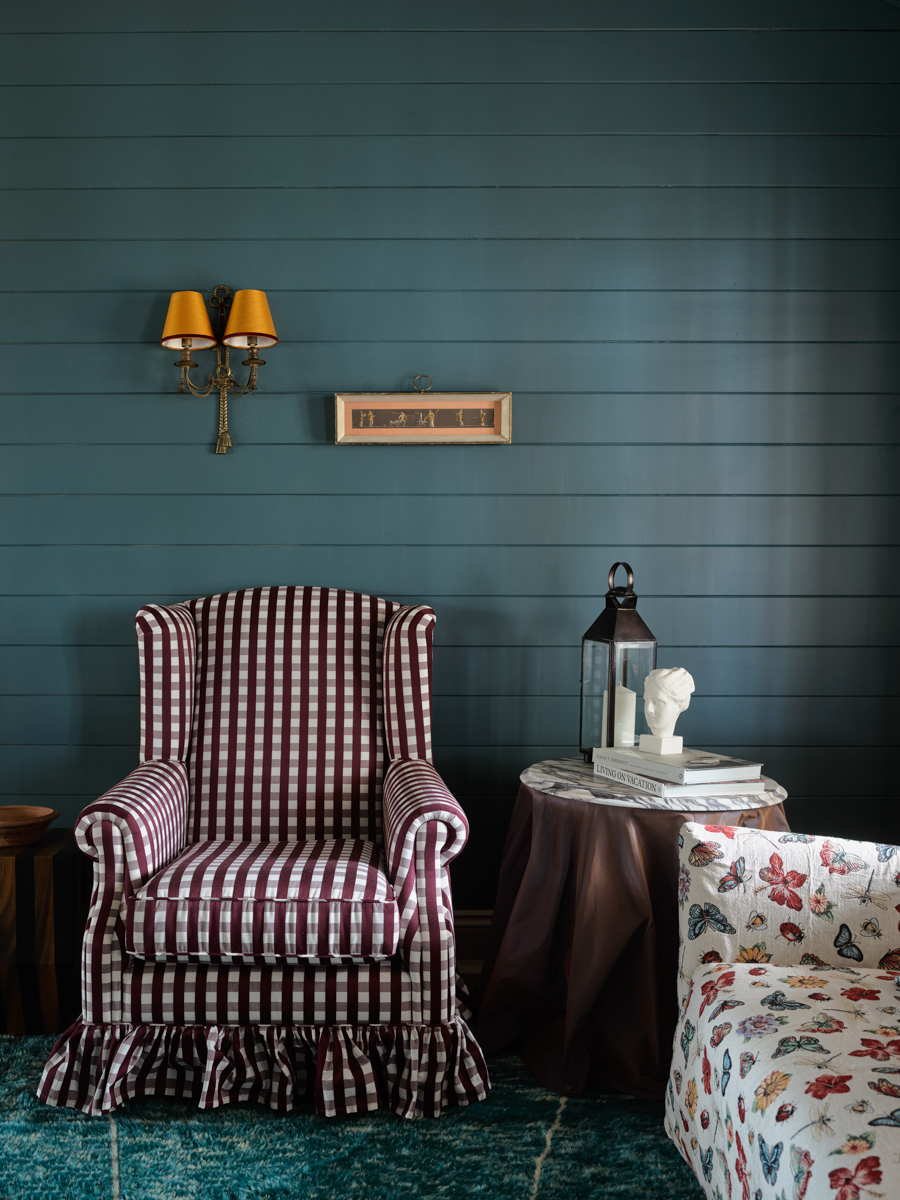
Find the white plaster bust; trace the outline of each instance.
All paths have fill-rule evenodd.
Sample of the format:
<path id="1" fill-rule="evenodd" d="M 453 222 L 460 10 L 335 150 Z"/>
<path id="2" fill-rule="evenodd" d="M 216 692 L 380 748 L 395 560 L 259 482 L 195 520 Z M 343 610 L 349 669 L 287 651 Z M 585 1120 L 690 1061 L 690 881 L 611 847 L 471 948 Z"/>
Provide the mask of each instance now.
<path id="1" fill-rule="evenodd" d="M 690 697 L 695 689 L 693 678 L 684 668 L 655 669 L 646 676 L 644 687 L 644 713 L 647 724 L 656 738 L 672 738 L 678 716 L 689 707 Z"/>

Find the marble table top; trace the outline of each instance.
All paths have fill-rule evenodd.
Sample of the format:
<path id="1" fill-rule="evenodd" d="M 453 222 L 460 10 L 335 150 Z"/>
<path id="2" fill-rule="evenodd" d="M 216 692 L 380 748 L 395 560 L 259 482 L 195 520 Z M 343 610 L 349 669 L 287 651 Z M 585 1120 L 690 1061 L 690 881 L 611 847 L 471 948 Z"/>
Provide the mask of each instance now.
<path id="1" fill-rule="evenodd" d="M 773 780 L 764 777 L 766 790 L 763 795 L 710 796 L 687 798 L 677 797 L 666 799 L 644 794 L 626 785 L 595 775 L 592 763 L 585 763 L 580 757 L 541 761 L 527 768 L 520 775 L 521 782 L 541 792 L 563 798 L 613 806 L 677 812 L 732 811 L 763 808 L 781 803 L 787 798 L 787 791 Z"/>

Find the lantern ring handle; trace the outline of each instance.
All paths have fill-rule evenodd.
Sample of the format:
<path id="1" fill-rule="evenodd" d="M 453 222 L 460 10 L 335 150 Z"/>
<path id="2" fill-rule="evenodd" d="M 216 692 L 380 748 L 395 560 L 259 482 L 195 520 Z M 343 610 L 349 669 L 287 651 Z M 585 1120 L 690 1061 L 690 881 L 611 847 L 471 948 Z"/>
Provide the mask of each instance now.
<path id="1" fill-rule="evenodd" d="M 430 376 L 421 374 L 414 377 L 413 384 L 414 389 L 420 392 L 425 392 L 430 391 L 433 386 L 433 382 Z M 420 378 L 426 378 L 430 381 L 428 387 L 419 387 L 416 381 Z"/>
<path id="2" fill-rule="evenodd" d="M 617 590 L 615 586 L 615 575 L 618 568 L 623 567 L 627 573 L 627 582 L 625 594 L 629 594 L 633 593 L 634 577 L 632 569 L 628 563 L 624 562 L 617 562 L 610 568 L 608 579 L 609 590 L 612 592 Z"/>

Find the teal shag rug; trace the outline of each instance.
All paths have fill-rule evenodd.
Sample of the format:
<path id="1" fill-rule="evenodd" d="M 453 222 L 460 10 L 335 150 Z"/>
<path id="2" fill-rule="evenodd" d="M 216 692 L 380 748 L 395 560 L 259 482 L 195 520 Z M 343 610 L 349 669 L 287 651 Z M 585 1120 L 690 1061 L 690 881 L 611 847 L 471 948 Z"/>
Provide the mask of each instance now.
<path id="1" fill-rule="evenodd" d="M 500 1057 L 489 1063 L 494 1088 L 486 1101 L 430 1121 L 407 1122 L 388 1113 L 333 1119 L 318 1118 L 311 1106 L 283 1115 L 252 1104 L 202 1111 L 178 1101 L 135 1101 L 108 1117 L 91 1117 L 41 1104 L 34 1092 L 54 1038 L 0 1036 L 0 1197 L 21 1200 L 385 1200 L 485 1197 L 501 1200 L 698 1200 L 703 1194 L 663 1130 L 663 1105 L 602 1092 L 565 1100 L 537 1084 L 516 1057 Z"/>

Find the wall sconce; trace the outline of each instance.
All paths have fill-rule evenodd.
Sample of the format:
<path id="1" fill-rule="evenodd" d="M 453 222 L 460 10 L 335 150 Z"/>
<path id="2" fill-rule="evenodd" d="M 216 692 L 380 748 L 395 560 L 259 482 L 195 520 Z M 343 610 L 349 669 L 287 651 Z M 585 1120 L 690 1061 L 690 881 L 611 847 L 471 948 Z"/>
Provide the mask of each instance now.
<path id="1" fill-rule="evenodd" d="M 189 391 L 194 397 L 205 397 L 216 387 L 219 392 L 219 425 L 215 453 L 224 454 L 233 445 L 228 428 L 228 393 L 230 389 L 239 398 L 257 389 L 257 369 L 266 363 L 258 355 L 258 347 L 274 346 L 278 342 L 265 293 L 257 290 L 241 290 L 233 294 L 225 285 L 218 285 L 208 301 L 216 311 L 217 325 L 214 334 L 202 294 L 194 291 L 175 292 L 171 296 L 161 342 L 163 347 L 181 349 L 181 358 L 174 364 L 181 369 L 180 394 Z M 216 375 L 210 374 L 208 384 L 203 390 L 196 388 L 187 374 L 190 369 L 198 365 L 191 358 L 191 348 L 206 349 L 215 346 L 217 355 Z M 241 386 L 230 372 L 229 347 L 248 347 L 249 355 L 242 365 L 249 367 L 249 379 Z"/>

